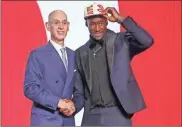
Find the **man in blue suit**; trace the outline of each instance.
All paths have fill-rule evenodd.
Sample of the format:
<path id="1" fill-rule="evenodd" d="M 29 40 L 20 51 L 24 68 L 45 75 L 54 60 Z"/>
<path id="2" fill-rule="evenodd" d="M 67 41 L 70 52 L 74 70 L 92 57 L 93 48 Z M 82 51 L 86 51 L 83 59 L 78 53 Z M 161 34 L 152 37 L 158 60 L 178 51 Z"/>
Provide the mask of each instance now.
<path id="1" fill-rule="evenodd" d="M 32 109 L 31 114 L 31 126 L 74 126 L 75 122 L 73 114 L 75 111 L 74 103 L 70 100 L 72 96 L 73 90 L 72 80 L 73 76 L 74 66 L 74 53 L 72 50 L 65 46 L 64 41 L 65 37 L 66 37 L 69 30 L 69 23 L 67 20 L 67 15 L 61 10 L 55 10 L 49 14 L 48 21 L 45 25 L 46 25 L 46 29 L 50 32 L 51 38 L 48 43 L 32 51 L 31 52 L 28 60 L 26 69 L 25 73 L 24 88 L 24 93 L 26 97 L 33 101 Z"/>
<path id="2" fill-rule="evenodd" d="M 106 9 L 100 4 L 95 3 L 85 8 L 85 17 L 86 25 L 90 33 L 90 38 L 87 43 L 76 50 L 75 67 L 74 82 L 75 88 L 73 101 L 74 101 L 77 113 L 84 105 L 84 111 L 82 123 L 83 126 L 131 126 L 132 124 L 131 118 L 133 114 L 146 108 L 146 106 L 141 92 L 137 82 L 135 78 L 131 68 L 130 63 L 133 57 L 149 48 L 153 44 L 153 40 L 151 36 L 129 16 L 125 18 L 120 14 L 119 14 L 115 8 L 111 7 L 107 7 Z M 107 28 L 108 21 L 112 22 L 116 22 L 122 25 L 126 30 L 121 32 L 117 33 L 108 29 Z"/>

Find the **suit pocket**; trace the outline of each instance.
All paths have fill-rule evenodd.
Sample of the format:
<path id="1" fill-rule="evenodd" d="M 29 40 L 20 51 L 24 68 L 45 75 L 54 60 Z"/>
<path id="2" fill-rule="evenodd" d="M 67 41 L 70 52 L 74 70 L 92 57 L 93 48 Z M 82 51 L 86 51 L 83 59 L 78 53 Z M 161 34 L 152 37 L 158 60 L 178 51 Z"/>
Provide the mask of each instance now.
<path id="1" fill-rule="evenodd" d="M 38 104 L 34 104 L 32 108 L 32 113 L 44 115 L 52 115 L 56 112 L 55 111 L 50 109 Z"/>

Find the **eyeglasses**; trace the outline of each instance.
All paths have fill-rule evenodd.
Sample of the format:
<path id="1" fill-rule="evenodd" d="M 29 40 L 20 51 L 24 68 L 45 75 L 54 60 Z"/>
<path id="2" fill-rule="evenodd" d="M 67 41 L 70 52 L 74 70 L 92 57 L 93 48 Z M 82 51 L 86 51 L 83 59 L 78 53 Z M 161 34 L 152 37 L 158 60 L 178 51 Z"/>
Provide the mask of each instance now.
<path id="1" fill-rule="evenodd" d="M 69 22 L 64 20 L 64 21 L 61 22 L 57 20 L 56 21 L 52 21 L 48 22 L 51 23 L 55 25 L 56 26 L 60 26 L 61 25 L 66 26 Z"/>

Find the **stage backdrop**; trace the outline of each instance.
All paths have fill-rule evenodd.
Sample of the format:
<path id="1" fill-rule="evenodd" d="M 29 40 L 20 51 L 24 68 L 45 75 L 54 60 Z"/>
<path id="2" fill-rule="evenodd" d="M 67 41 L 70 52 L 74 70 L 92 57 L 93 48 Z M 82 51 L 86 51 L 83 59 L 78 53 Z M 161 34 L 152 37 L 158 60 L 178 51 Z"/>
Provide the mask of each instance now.
<path id="1" fill-rule="evenodd" d="M 140 112 L 136 113 L 133 118 L 133 125 L 180 125 L 181 115 L 181 89 L 180 85 L 181 69 L 180 64 L 181 66 L 181 39 L 180 41 L 181 33 L 181 1 L 124 1 L 99 1 L 99 3 L 104 3 L 104 6 L 114 6 L 119 12 L 125 16 L 131 16 L 153 36 L 155 43 L 150 49 L 134 58 L 132 62 L 132 67 L 145 99 L 148 108 Z M 54 2 L 46 1 L 30 1 L 26 2 L 20 1 L 2 1 L 2 61 L 2 126 L 28 126 L 30 121 L 31 101 L 24 97 L 23 90 L 24 72 L 28 56 L 31 50 L 48 42 L 49 34 L 45 29 L 44 24 L 47 20 L 48 14 L 55 9 L 63 9 L 68 15 L 68 19 L 70 22 L 70 30 L 66 39 L 66 45 L 74 50 L 83 45 L 87 41 L 89 34 L 84 22 L 83 15 L 84 17 L 84 8 L 88 3 L 92 3 L 94 1 L 84 1 L 80 2 L 68 1 L 58 1 Z M 118 23 L 109 23 L 108 27 L 116 32 L 118 32 L 123 29 Z M 76 125 L 80 125 L 84 108 L 83 110 L 76 115 Z"/>

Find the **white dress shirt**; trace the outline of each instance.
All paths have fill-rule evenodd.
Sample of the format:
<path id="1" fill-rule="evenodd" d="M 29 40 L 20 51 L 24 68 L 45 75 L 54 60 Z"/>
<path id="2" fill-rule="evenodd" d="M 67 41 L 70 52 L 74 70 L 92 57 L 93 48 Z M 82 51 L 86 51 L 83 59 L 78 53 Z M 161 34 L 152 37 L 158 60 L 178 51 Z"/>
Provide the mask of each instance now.
<path id="1" fill-rule="evenodd" d="M 62 54 L 61 49 L 63 48 L 67 49 L 66 48 L 65 44 L 64 46 L 62 46 L 58 44 L 52 40 L 50 40 L 51 43 L 58 53 L 62 60 Z M 65 49 L 67 64 L 68 62 L 67 53 Z"/>

